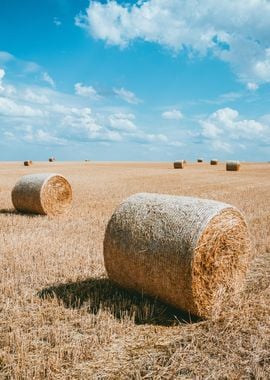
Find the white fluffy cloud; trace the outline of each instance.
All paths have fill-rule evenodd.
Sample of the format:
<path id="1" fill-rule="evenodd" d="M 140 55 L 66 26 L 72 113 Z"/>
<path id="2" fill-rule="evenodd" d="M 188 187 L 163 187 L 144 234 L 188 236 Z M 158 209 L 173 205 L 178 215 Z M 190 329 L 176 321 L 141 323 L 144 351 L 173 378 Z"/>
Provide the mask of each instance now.
<path id="1" fill-rule="evenodd" d="M 113 90 L 114 94 L 118 96 L 120 98 L 126 102 L 130 104 L 136 104 L 140 103 L 140 99 L 136 97 L 136 95 L 132 92 L 123 88 L 114 88 Z"/>
<path id="2" fill-rule="evenodd" d="M 10 98 L 4 96 L 0 97 L 0 137 L 8 141 L 13 140 L 22 141 L 31 144 L 50 145 L 67 145 L 71 142 L 83 143 L 91 141 L 104 142 L 132 141 L 140 143 L 161 143 L 167 141 L 164 135 L 147 134 L 137 128 L 134 122 L 135 118 L 134 114 L 121 112 L 108 115 L 108 116 L 96 114 L 88 107 L 73 105 L 72 100 L 76 100 L 69 96 L 47 88 L 40 88 L 37 87 L 21 89 Z"/>
<path id="3" fill-rule="evenodd" d="M 137 129 L 136 126 L 133 121 L 135 118 L 136 117 L 132 114 L 128 114 L 118 113 L 117 114 L 113 114 L 109 116 L 109 124 L 111 128 L 126 131 L 133 131 Z"/>
<path id="4" fill-rule="evenodd" d="M 45 115 L 45 113 L 41 110 L 37 108 L 34 108 L 28 105 L 22 104 L 20 104 L 11 99 L 6 98 L 4 97 L 0 97 L 0 116 L 21 117 L 25 117 L 29 118 L 36 117 L 41 117 Z"/>
<path id="5" fill-rule="evenodd" d="M 224 0 L 220 2 L 213 0 L 157 0 L 139 1 L 135 4 L 120 4 L 112 0 L 106 3 L 91 1 L 84 14 L 82 13 L 76 17 L 76 25 L 86 29 L 94 38 L 106 40 L 107 44 L 118 45 L 124 49 L 132 40 L 140 39 L 160 44 L 176 51 L 187 49 L 191 52 L 204 55 L 210 52 L 221 60 L 228 62 L 241 80 L 246 83 L 250 82 L 258 84 L 270 82 L 270 2 L 265 0 L 256 0 L 238 1 Z"/>
<path id="6" fill-rule="evenodd" d="M 61 122 L 61 130 L 59 131 L 60 135 L 68 138 L 68 140 L 83 141 L 81 142 L 90 141 L 101 141 L 105 142 L 120 141 L 122 140 L 122 135 L 117 131 L 110 130 L 105 127 L 100 123 L 98 121 L 96 117 L 92 112 L 92 111 L 89 107 L 81 108 L 77 108 L 73 107 L 69 108 L 64 106 L 57 105 L 54 107 L 55 111 L 65 115 Z"/>
<path id="7" fill-rule="evenodd" d="M 34 90 L 30 88 L 26 88 L 23 94 L 21 94 L 21 98 L 22 98 L 27 101 L 32 103 L 43 104 L 47 104 L 49 103 L 49 99 L 48 96 L 41 91 Z"/>
<path id="8" fill-rule="evenodd" d="M 99 99 L 100 97 L 97 92 L 94 88 L 95 87 L 89 86 L 85 86 L 81 83 L 77 83 L 74 85 L 75 93 L 75 94 L 80 96 L 93 98 L 94 99 Z"/>
<path id="9" fill-rule="evenodd" d="M 266 130 L 266 126 L 259 122 L 251 119 L 241 119 L 239 115 L 238 111 L 230 108 L 224 108 L 218 110 L 209 116 L 208 122 L 212 123 L 220 133 L 225 133 L 229 132 L 235 136 L 239 135 L 243 138 L 249 138 L 253 135 L 257 136 Z"/>
<path id="10" fill-rule="evenodd" d="M 167 136 L 163 134 L 149 134 L 142 131 L 137 131 L 137 132 L 129 134 L 129 140 L 133 142 L 141 143 L 146 144 L 151 144 L 155 143 L 162 144 L 166 144 L 166 146 L 169 142 L 169 140 Z"/>
<path id="11" fill-rule="evenodd" d="M 39 144 L 44 145 L 42 144 L 49 145 L 64 145 L 67 143 L 64 139 L 56 137 L 47 131 L 45 131 L 41 129 L 34 130 L 31 126 L 29 126 L 26 131 L 26 133 L 22 135 L 21 139 L 26 142 L 31 143 Z M 14 134 L 12 137 L 14 138 Z"/>
<path id="12" fill-rule="evenodd" d="M 183 118 L 183 115 L 181 111 L 176 109 L 171 109 L 173 110 L 169 110 L 162 113 L 162 117 L 165 119 L 174 120 L 179 120 Z"/>
<path id="13" fill-rule="evenodd" d="M 93 116 L 92 111 L 89 107 L 83 108 L 75 108 L 71 107 L 67 113 L 61 121 L 62 130 L 61 133 L 72 139 L 79 140 L 89 140 L 93 139 L 94 140 L 99 136 L 102 131 L 102 126 L 99 125 L 95 119 L 94 114 Z"/>
<path id="14" fill-rule="evenodd" d="M 169 141 L 167 136 L 163 134 L 147 134 L 146 137 L 146 141 L 151 142 L 155 142 L 168 143 Z"/>
<path id="15" fill-rule="evenodd" d="M 221 151 L 229 153 L 233 152 L 233 148 L 231 144 L 222 140 L 215 140 L 212 142 L 212 146 L 213 150 L 217 151 L 217 152 Z"/>
<path id="16" fill-rule="evenodd" d="M 202 135 L 207 138 L 216 138 L 221 134 L 223 133 L 222 129 L 218 128 L 213 120 L 207 120 L 201 122 L 203 128 Z"/>
<path id="17" fill-rule="evenodd" d="M 202 137 L 210 140 L 213 148 L 218 151 L 219 150 L 230 152 L 232 148 L 232 142 L 253 141 L 259 142 L 264 141 L 265 138 L 270 135 L 270 130 L 269 126 L 262 122 L 251 119 L 244 119 L 239 115 L 238 111 L 230 108 L 222 108 L 213 113 L 203 120 L 200 120 L 200 124 L 202 129 L 201 133 Z"/>

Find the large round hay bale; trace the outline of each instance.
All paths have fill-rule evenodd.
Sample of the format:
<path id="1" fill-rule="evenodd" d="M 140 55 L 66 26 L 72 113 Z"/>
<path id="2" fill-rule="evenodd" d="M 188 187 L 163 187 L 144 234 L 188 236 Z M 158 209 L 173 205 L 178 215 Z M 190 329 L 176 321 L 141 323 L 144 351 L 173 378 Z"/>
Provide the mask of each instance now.
<path id="1" fill-rule="evenodd" d="M 197 160 L 198 163 L 203 163 L 203 159 L 200 158 L 198 159 Z"/>
<path id="2" fill-rule="evenodd" d="M 240 162 L 238 161 L 227 161 L 226 164 L 226 170 L 229 171 L 239 171 L 240 169 Z"/>
<path id="3" fill-rule="evenodd" d="M 182 160 L 180 161 L 175 161 L 174 164 L 174 168 L 177 169 L 183 169 L 184 167 L 184 161 Z"/>
<path id="4" fill-rule="evenodd" d="M 12 201 L 15 208 L 21 212 L 48 215 L 57 215 L 68 211 L 71 205 L 72 197 L 72 190 L 70 185 L 66 178 L 59 174 L 45 173 L 35 174 L 23 176 L 15 185 L 12 191 Z"/>
<path id="5" fill-rule="evenodd" d="M 218 160 L 217 159 L 214 159 L 210 160 L 210 165 L 218 165 Z"/>
<path id="6" fill-rule="evenodd" d="M 233 206 L 216 201 L 189 197 L 141 193 L 132 196 L 125 200 L 113 214 L 107 226 L 104 242 L 104 261 L 109 278 L 121 286 L 155 296 L 167 303 L 196 315 L 204 317 L 211 316 L 215 308 L 216 299 L 220 293 L 230 295 L 239 289 L 245 274 L 250 252 L 250 243 L 246 223 L 241 213 Z"/>

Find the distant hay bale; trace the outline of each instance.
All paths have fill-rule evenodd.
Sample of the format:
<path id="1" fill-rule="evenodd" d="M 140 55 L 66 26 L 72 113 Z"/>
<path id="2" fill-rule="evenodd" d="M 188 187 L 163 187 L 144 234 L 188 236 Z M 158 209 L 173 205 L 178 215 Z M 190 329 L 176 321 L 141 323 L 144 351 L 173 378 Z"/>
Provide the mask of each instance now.
<path id="1" fill-rule="evenodd" d="M 187 161 L 185 160 L 182 161 L 184 162 L 182 163 L 187 164 Z"/>
<path id="2" fill-rule="evenodd" d="M 174 168 L 177 169 L 183 169 L 184 167 L 184 161 L 182 160 L 180 161 L 175 161 L 174 164 Z"/>
<path id="3" fill-rule="evenodd" d="M 189 197 L 143 193 L 139 193 L 128 198 L 116 209 L 107 226 L 104 241 L 104 260 L 106 269 L 110 279 L 121 286 L 149 294 L 156 297 L 173 306 L 203 317 L 211 316 L 215 311 L 215 302 L 221 290 L 229 297 L 236 292 L 243 281 L 250 254 L 250 244 L 248 230 L 244 219 L 240 212 L 233 206 L 216 201 Z"/>
<path id="4" fill-rule="evenodd" d="M 49 160 L 49 162 L 54 162 L 55 161 L 55 157 L 50 157 Z"/>
<path id="5" fill-rule="evenodd" d="M 21 212 L 48 215 L 57 215 L 66 212 L 70 208 L 72 199 L 72 190 L 70 185 L 66 178 L 59 174 L 45 173 L 35 174 L 23 176 L 15 185 L 12 191 L 12 201 L 15 208 L 16 209 Z"/>
<path id="6" fill-rule="evenodd" d="M 197 160 L 198 163 L 202 163 L 203 161 L 204 160 L 200 158 L 198 159 Z"/>
<path id="7" fill-rule="evenodd" d="M 32 161 L 28 160 L 26 161 L 24 161 L 24 166 L 30 166 L 32 163 Z"/>
<path id="8" fill-rule="evenodd" d="M 210 161 L 210 165 L 218 165 L 218 160 L 217 159 L 213 159 Z"/>
<path id="9" fill-rule="evenodd" d="M 227 161 L 226 164 L 226 171 L 239 171 L 240 169 L 240 162 L 238 161 Z"/>

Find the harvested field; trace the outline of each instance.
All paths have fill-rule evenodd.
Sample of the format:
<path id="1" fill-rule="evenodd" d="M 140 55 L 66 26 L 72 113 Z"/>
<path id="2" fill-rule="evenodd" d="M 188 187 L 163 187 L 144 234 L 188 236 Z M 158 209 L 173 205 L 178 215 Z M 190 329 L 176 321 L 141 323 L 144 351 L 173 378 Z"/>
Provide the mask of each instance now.
<path id="1" fill-rule="evenodd" d="M 179 172 L 173 169 L 171 163 L 86 163 L 58 162 L 52 164 L 35 162 L 34 166 L 25 168 L 19 163 L 2 163 L 0 170 L 0 304 L 1 310 L 0 333 L 0 379 L 207 379 L 270 379 L 270 286 L 270 164 L 241 164 L 240 172 L 227 172 L 224 163 L 212 168 L 209 163 L 189 164 L 187 169 Z M 254 247 L 252 260 L 243 297 L 237 301 L 233 299 L 226 310 L 220 310 L 217 303 L 216 314 L 212 320 L 197 320 L 156 300 L 146 296 L 128 292 L 110 283 L 106 275 L 103 260 L 103 241 L 106 225 L 113 211 L 124 198 L 138 192 L 150 192 L 202 197 L 213 199 L 234 205 L 243 212 L 249 225 Z M 11 200 L 11 190 L 21 175 L 51 171 L 63 174 L 72 185 L 74 201 L 70 213 L 53 218 L 47 216 L 23 215 L 14 212 Z"/>

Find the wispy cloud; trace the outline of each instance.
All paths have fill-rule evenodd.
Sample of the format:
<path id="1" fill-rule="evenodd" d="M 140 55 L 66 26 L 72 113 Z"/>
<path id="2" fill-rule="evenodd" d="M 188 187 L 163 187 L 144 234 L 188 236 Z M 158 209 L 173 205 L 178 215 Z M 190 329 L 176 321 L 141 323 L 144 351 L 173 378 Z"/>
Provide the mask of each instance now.
<path id="1" fill-rule="evenodd" d="M 0 63 L 4 63 L 9 62 L 15 59 L 15 57 L 11 54 L 8 52 L 4 51 L 0 51 Z"/>
<path id="2" fill-rule="evenodd" d="M 51 76 L 46 72 L 44 72 L 43 71 L 42 76 L 43 81 L 47 82 L 51 87 L 55 87 L 55 83 Z"/>
<path id="3" fill-rule="evenodd" d="M 221 94 L 214 99 L 201 99 L 197 102 L 199 103 L 212 104 L 217 105 L 221 105 L 235 102 L 244 97 L 244 94 L 240 92 L 229 92 L 227 93 Z"/>
<path id="4" fill-rule="evenodd" d="M 122 87 L 123 88 L 113 88 L 113 90 L 114 94 L 118 96 L 120 98 L 126 102 L 130 104 L 137 104 L 141 102 L 141 100 L 131 91 L 127 90 Z"/>
<path id="5" fill-rule="evenodd" d="M 37 74 L 41 81 L 44 81 L 48 83 L 51 87 L 55 87 L 55 83 L 52 77 L 45 71 L 43 67 L 36 62 L 20 59 L 8 52 L 4 51 L 0 51 L 0 63 L 5 69 L 9 67 L 13 67 L 13 71 L 17 72 L 20 76 L 24 76 L 29 77 L 33 76 L 33 74 Z"/>
<path id="6" fill-rule="evenodd" d="M 20 61 L 21 64 L 25 73 L 35 73 L 41 70 L 41 66 L 36 63 L 37 62 L 27 61 Z"/>
<path id="7" fill-rule="evenodd" d="M 62 24 L 61 20 L 57 17 L 54 17 L 53 19 L 53 23 L 58 27 L 62 25 Z"/>

